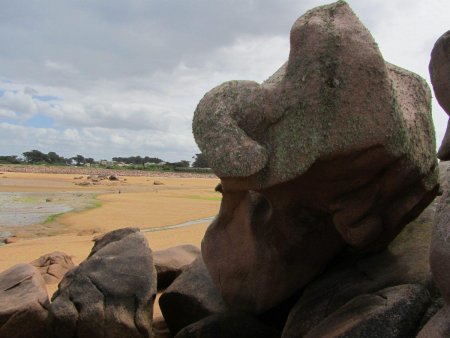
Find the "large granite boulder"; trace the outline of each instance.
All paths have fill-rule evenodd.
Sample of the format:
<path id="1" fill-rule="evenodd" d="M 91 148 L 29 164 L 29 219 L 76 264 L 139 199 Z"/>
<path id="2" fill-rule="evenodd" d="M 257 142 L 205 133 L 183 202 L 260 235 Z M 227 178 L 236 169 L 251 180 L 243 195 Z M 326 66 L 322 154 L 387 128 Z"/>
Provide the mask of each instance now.
<path id="1" fill-rule="evenodd" d="M 450 114 L 450 31 L 446 31 L 436 42 L 431 53 L 431 58 L 429 66 L 430 77 L 436 98 L 439 103 L 449 116 Z M 442 160 L 450 160 L 450 120 L 445 134 L 445 135 L 438 153 L 438 157 Z"/>
<path id="2" fill-rule="evenodd" d="M 46 328 L 48 315 L 49 301 L 44 279 L 36 268 L 28 264 L 18 264 L 5 271 L 0 274 L 0 337 L 9 338 L 47 338 Z"/>
<path id="3" fill-rule="evenodd" d="M 427 289 L 434 294 L 434 290 L 428 258 L 430 249 L 432 226 L 436 203 L 433 203 L 414 221 L 407 225 L 399 235 L 389 245 L 386 249 L 378 253 L 365 256 L 356 256 L 351 253 L 344 253 L 333 262 L 324 272 L 305 287 L 297 302 L 292 308 L 285 324 L 284 331 L 289 332 L 286 337 L 293 336 L 302 337 L 314 331 L 316 327 L 328 317 L 332 316 L 345 304 L 362 295 L 379 293 L 383 289 L 409 284 L 419 285 Z M 353 317 L 358 318 L 359 312 L 354 310 Z"/>
<path id="4" fill-rule="evenodd" d="M 437 168 L 429 89 L 425 81 L 415 74 L 385 62 L 373 38 L 344 1 L 310 10 L 296 21 L 291 30 L 291 48 L 288 62 L 263 84 L 249 81 L 231 81 L 212 89 L 200 102 L 194 114 L 193 130 L 196 141 L 213 170 L 221 179 L 222 203 L 218 217 L 209 227 L 202 243 L 203 260 L 228 306 L 259 314 L 276 305 L 303 287 L 322 271 L 326 265 L 348 245 L 362 252 L 376 252 L 386 247 L 392 239 L 432 201 L 437 193 Z"/>
<path id="5" fill-rule="evenodd" d="M 72 257 L 62 252 L 55 251 L 51 253 L 46 254 L 31 262 L 30 264 L 36 267 L 40 272 L 44 279 L 47 284 L 52 284 L 59 283 L 67 271 L 68 271 L 75 267 L 75 265 L 72 260 Z"/>
<path id="6" fill-rule="evenodd" d="M 151 337 L 151 331 L 154 299 L 156 295 L 156 274 L 153 263 L 152 253 L 144 236 L 136 228 L 125 228 L 110 232 L 95 240 L 95 244 L 88 258 L 77 267 L 68 272 L 60 283 L 59 288 L 53 297 L 49 317 L 50 326 L 54 337 L 61 338 L 116 338 L 123 337 L 138 338 Z"/>
<path id="7" fill-rule="evenodd" d="M 168 248 L 166 249 L 153 252 L 154 263 L 157 273 L 157 280 L 158 290 L 167 288 L 181 273 L 186 266 L 190 264 L 201 255 L 199 248 L 193 245 L 186 244 Z"/>
<path id="8" fill-rule="evenodd" d="M 186 267 L 179 277 L 164 291 L 159 300 L 160 307 L 165 320 L 172 334 L 175 335 L 183 328 L 200 320 L 211 315 L 225 312 L 227 309 L 218 290 L 212 281 L 201 257 L 199 257 L 193 263 Z"/>

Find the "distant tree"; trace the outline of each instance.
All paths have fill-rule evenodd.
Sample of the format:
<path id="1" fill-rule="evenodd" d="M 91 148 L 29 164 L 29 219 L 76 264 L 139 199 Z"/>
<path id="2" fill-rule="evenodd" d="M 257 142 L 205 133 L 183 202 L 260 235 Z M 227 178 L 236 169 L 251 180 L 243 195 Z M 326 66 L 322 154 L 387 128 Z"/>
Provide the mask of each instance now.
<path id="1" fill-rule="evenodd" d="M 82 165 L 85 163 L 86 163 L 85 160 L 84 156 L 77 154 L 75 157 L 71 157 L 73 158 L 71 159 L 75 161 L 77 166 Z"/>
<path id="2" fill-rule="evenodd" d="M 49 160 L 48 155 L 45 154 L 37 150 L 33 150 L 31 151 L 22 153 L 27 163 L 49 163 Z"/>
<path id="3" fill-rule="evenodd" d="M 85 163 L 87 163 L 91 164 L 91 165 L 95 163 L 95 160 L 92 158 L 85 158 Z"/>
<path id="4" fill-rule="evenodd" d="M 49 152 L 47 155 L 47 156 L 48 163 L 57 164 L 63 164 L 67 163 L 67 159 L 59 155 L 54 152 Z"/>
<path id="5" fill-rule="evenodd" d="M 144 163 L 155 163 L 157 164 L 162 162 L 164 161 L 160 159 L 155 157 L 151 157 L 145 156 L 144 159 Z"/>
<path id="6" fill-rule="evenodd" d="M 209 166 L 205 157 L 203 154 L 204 153 L 201 153 L 197 154 L 193 157 L 194 161 L 192 165 L 192 167 L 197 168 L 209 168 Z"/>
<path id="7" fill-rule="evenodd" d="M 0 163 L 5 164 L 18 164 L 22 162 L 16 155 L 8 155 L 6 156 L 0 156 Z"/>
<path id="8" fill-rule="evenodd" d="M 158 158 L 145 156 L 146 157 L 136 156 L 131 156 L 129 157 L 113 157 L 112 160 L 116 162 L 129 164 L 140 165 L 145 166 L 145 163 L 159 163 L 163 162 L 162 160 Z"/>

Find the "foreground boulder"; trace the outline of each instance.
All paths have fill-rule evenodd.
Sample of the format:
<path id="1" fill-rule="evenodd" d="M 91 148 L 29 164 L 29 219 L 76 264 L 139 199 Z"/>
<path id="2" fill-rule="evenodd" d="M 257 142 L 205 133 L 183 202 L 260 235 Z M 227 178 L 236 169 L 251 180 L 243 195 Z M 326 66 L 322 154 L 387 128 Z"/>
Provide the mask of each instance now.
<path id="1" fill-rule="evenodd" d="M 431 53 L 431 58 L 429 66 L 430 77 L 436 98 L 439 103 L 448 115 L 450 115 L 450 30 L 441 36 L 436 42 Z M 438 153 L 440 159 L 445 161 L 450 160 L 450 120 L 446 132 Z"/>
<path id="2" fill-rule="evenodd" d="M 49 301 L 44 279 L 36 268 L 28 264 L 18 264 L 0 274 L 0 337 L 9 338 L 48 338 L 46 328 L 48 313 Z"/>
<path id="3" fill-rule="evenodd" d="M 280 337 L 280 332 L 273 328 L 264 324 L 264 323 L 252 316 L 244 313 L 232 312 L 226 312 L 207 317 L 182 329 L 174 338 L 247 338 L 251 337 L 266 338 L 276 338 Z"/>
<path id="4" fill-rule="evenodd" d="M 227 304 L 234 308 L 260 314 L 298 291 L 320 273 L 329 262 L 350 245 L 360 253 L 376 252 L 386 247 L 392 239 L 432 201 L 438 192 L 434 133 L 431 115 L 431 93 L 425 81 L 415 74 L 385 62 L 371 35 L 343 0 L 333 4 L 313 9 L 298 19 L 293 25 L 290 38 L 291 48 L 288 62 L 262 85 L 251 81 L 231 81 L 214 88 L 203 97 L 194 113 L 193 132 L 198 145 L 213 170 L 221 179 L 222 202 L 218 217 L 207 230 L 202 245 L 203 258 L 212 278 Z"/>
<path id="5" fill-rule="evenodd" d="M 436 314 L 425 326 L 419 334 L 419 338 L 442 338 L 450 336 L 450 162 L 441 163 L 440 165 L 441 179 L 441 183 L 443 194 L 438 200 L 432 235 L 430 254 L 430 265 L 434 282 L 438 288 L 444 300 L 444 305 Z"/>
<path id="6" fill-rule="evenodd" d="M 124 228 L 106 234 L 95 240 L 95 244 L 88 258 L 77 267 L 66 274 L 60 284 L 58 290 L 53 297 L 49 315 L 50 326 L 54 337 L 63 338 L 108 338 L 117 337 L 146 338 L 151 337 L 151 332 L 153 305 L 156 294 L 156 275 L 153 264 L 152 253 L 144 236 L 136 228 Z"/>
<path id="7" fill-rule="evenodd" d="M 193 262 L 196 258 L 200 257 L 200 249 L 193 245 L 181 245 L 162 250 L 153 252 L 153 257 L 155 266 L 157 273 L 157 284 L 159 290 L 167 288 L 181 273 L 185 267 Z"/>
<path id="8" fill-rule="evenodd" d="M 402 285 L 385 289 L 372 294 L 368 294 L 357 297 L 347 303 L 330 316 L 323 321 L 306 335 L 305 338 L 346 337 L 350 338 L 369 337 L 381 337 L 385 338 L 408 337 L 414 337 L 421 319 L 430 301 L 430 297 L 426 289 L 420 285 Z M 295 332 L 284 331 L 282 338 L 292 337 L 302 337 Z"/>
<path id="9" fill-rule="evenodd" d="M 163 315 L 168 326 L 172 334 L 175 335 L 183 328 L 202 319 L 211 315 L 223 312 L 227 309 L 218 290 L 212 281 L 202 259 L 198 258 L 182 272 L 182 274 L 169 286 L 161 296 L 159 300 L 159 304 Z"/>
<path id="10" fill-rule="evenodd" d="M 347 253 L 336 259 L 330 267 L 321 275 L 310 283 L 303 291 L 296 304 L 292 307 L 285 326 L 285 332 L 296 333 L 298 338 L 306 335 L 329 316 L 333 316 L 335 311 L 359 296 L 367 294 L 378 293 L 385 288 L 408 284 L 420 285 L 428 289 L 430 293 L 434 293 L 430 268 L 428 260 L 431 239 L 432 225 L 436 203 L 433 203 L 414 221 L 407 225 L 399 235 L 389 245 L 386 249 L 378 253 L 360 257 L 352 255 Z M 353 314 L 358 318 L 358 310 Z"/>
<path id="11" fill-rule="evenodd" d="M 75 265 L 72 260 L 71 256 L 61 252 L 56 251 L 51 253 L 44 255 L 33 261 L 30 264 L 38 268 L 46 283 L 49 284 L 59 283 L 65 274 L 70 270 L 75 267 Z"/>

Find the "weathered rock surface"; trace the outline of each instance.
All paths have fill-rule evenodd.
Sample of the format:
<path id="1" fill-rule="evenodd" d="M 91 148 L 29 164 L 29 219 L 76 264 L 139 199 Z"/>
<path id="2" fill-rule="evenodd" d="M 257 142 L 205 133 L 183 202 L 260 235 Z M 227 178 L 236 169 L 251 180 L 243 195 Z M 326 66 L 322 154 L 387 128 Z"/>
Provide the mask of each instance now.
<path id="1" fill-rule="evenodd" d="M 212 281 L 203 261 L 200 257 L 185 269 L 182 273 L 165 291 L 161 296 L 159 300 L 159 304 L 163 315 L 172 334 L 175 335 L 183 328 L 204 318 L 217 313 L 225 312 L 227 309 L 218 290 Z"/>
<path id="2" fill-rule="evenodd" d="M 429 67 L 430 76 L 436 98 L 448 115 L 450 115 L 450 30 L 441 36 L 434 45 L 431 56 Z M 442 160 L 450 160 L 450 129 L 448 124 L 445 135 L 438 153 L 438 157 Z"/>
<path id="3" fill-rule="evenodd" d="M 427 323 L 418 334 L 416 338 L 443 338 L 450 337 L 450 307 L 447 305 L 438 311 Z"/>
<path id="4" fill-rule="evenodd" d="M 422 338 L 429 337 L 437 337 L 442 338 L 450 336 L 450 256 L 450 163 L 446 162 L 440 162 L 441 186 L 444 194 L 438 198 L 436 214 L 432 234 L 430 254 L 430 265 L 434 282 L 438 288 L 444 300 L 444 306 L 425 326 L 418 336 Z"/>
<path id="5" fill-rule="evenodd" d="M 318 338 L 325 337 L 329 338 L 338 337 L 358 338 L 363 337 L 381 337 L 385 338 L 410 337 L 414 337 L 417 331 L 418 324 L 430 301 L 430 297 L 427 291 L 423 286 L 410 284 L 393 287 L 382 290 L 372 294 L 361 295 L 350 301 L 324 320 L 307 334 L 304 338 Z M 293 332 L 284 331 L 282 338 L 295 337 L 303 337 Z"/>
<path id="6" fill-rule="evenodd" d="M 225 83 L 208 92 L 200 102 L 194 114 L 193 130 L 196 141 L 213 170 L 221 179 L 223 198 L 219 215 L 209 228 L 202 244 L 203 258 L 212 278 L 229 306 L 255 313 L 260 313 L 276 305 L 307 284 L 335 257 L 348 245 L 365 252 L 375 252 L 382 249 L 433 200 L 437 193 L 437 168 L 429 89 L 425 81 L 415 74 L 385 62 L 372 37 L 345 2 L 340 2 L 313 9 L 298 19 L 291 29 L 291 49 L 288 62 L 263 84 L 247 81 L 233 81 Z"/>
<path id="7" fill-rule="evenodd" d="M 266 338 L 276 338 L 280 337 L 280 332 L 273 328 L 266 325 L 254 317 L 245 313 L 233 312 L 226 312 L 207 317 L 182 329 L 175 337 L 180 338 L 247 338 L 251 337 Z"/>
<path id="8" fill-rule="evenodd" d="M 60 283 L 59 288 L 53 297 L 49 317 L 50 325 L 54 337 L 87 338 L 151 337 L 151 329 L 153 309 L 153 304 L 156 294 L 156 275 L 153 264 L 152 253 L 144 236 L 136 228 L 125 228 L 110 232 L 95 240 L 95 244 L 88 258 L 77 267 L 68 272 Z"/>
<path id="9" fill-rule="evenodd" d="M 440 165 L 441 177 L 441 187 L 444 193 L 438 199 L 431 240 L 430 261 L 430 265 L 434 281 L 439 289 L 446 303 L 450 304 L 450 163 L 441 163 Z"/>
<path id="10" fill-rule="evenodd" d="M 48 314 L 49 301 L 45 283 L 39 271 L 34 267 L 28 264 L 18 264 L 0 274 L 0 337 L 9 338 L 47 338 L 46 325 Z"/>
<path id="11" fill-rule="evenodd" d="M 201 255 L 200 249 L 193 245 L 182 245 L 173 247 L 163 250 L 153 252 L 153 257 L 155 266 L 157 273 L 157 284 L 159 290 L 168 287 L 181 273 L 186 266 L 190 264 Z"/>
<path id="12" fill-rule="evenodd" d="M 157 316 L 159 317 L 154 318 L 152 328 L 153 338 L 171 338 L 173 337 L 166 323 L 164 318 L 161 316 Z"/>
<path id="13" fill-rule="evenodd" d="M 32 265 L 38 268 L 46 283 L 49 284 L 59 283 L 65 274 L 70 270 L 75 267 L 75 265 L 72 260 L 71 256 L 61 252 L 56 251 L 42 256 L 30 263 Z"/>
<path id="14" fill-rule="evenodd" d="M 385 288 L 406 284 L 416 284 L 421 285 L 431 290 L 433 288 L 430 267 L 428 262 L 432 225 L 436 203 L 433 203 L 414 221 L 407 225 L 400 234 L 390 244 L 386 249 L 379 253 L 363 257 L 356 257 L 348 254 L 336 259 L 324 273 L 309 284 L 304 290 L 296 305 L 292 308 L 285 326 L 285 332 L 295 332 L 299 337 L 303 337 L 327 317 L 331 315 L 346 303 L 359 296 L 370 293 L 376 293 Z"/>

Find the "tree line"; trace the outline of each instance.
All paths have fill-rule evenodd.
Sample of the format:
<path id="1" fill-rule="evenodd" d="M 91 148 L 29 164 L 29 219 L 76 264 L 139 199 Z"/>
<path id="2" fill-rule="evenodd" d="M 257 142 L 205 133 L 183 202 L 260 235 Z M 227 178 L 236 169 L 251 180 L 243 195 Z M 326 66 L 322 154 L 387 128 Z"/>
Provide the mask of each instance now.
<path id="1" fill-rule="evenodd" d="M 44 153 L 38 150 L 33 150 L 22 153 L 23 159 L 15 155 L 0 156 L 0 164 L 39 164 L 62 165 L 75 165 L 79 166 L 86 165 L 92 165 L 99 164 L 107 160 L 97 161 L 92 158 L 77 154 L 76 156 L 67 158 L 61 156 L 54 152 Z M 190 167 L 190 162 L 185 160 L 177 162 L 166 162 L 159 158 L 146 156 L 145 157 L 137 156 L 132 156 L 128 157 L 112 157 L 113 162 L 145 167 L 146 164 L 163 165 L 178 168 L 183 168 Z M 192 167 L 197 168 L 209 168 L 203 154 L 201 153 L 195 155 L 193 158 Z"/>

